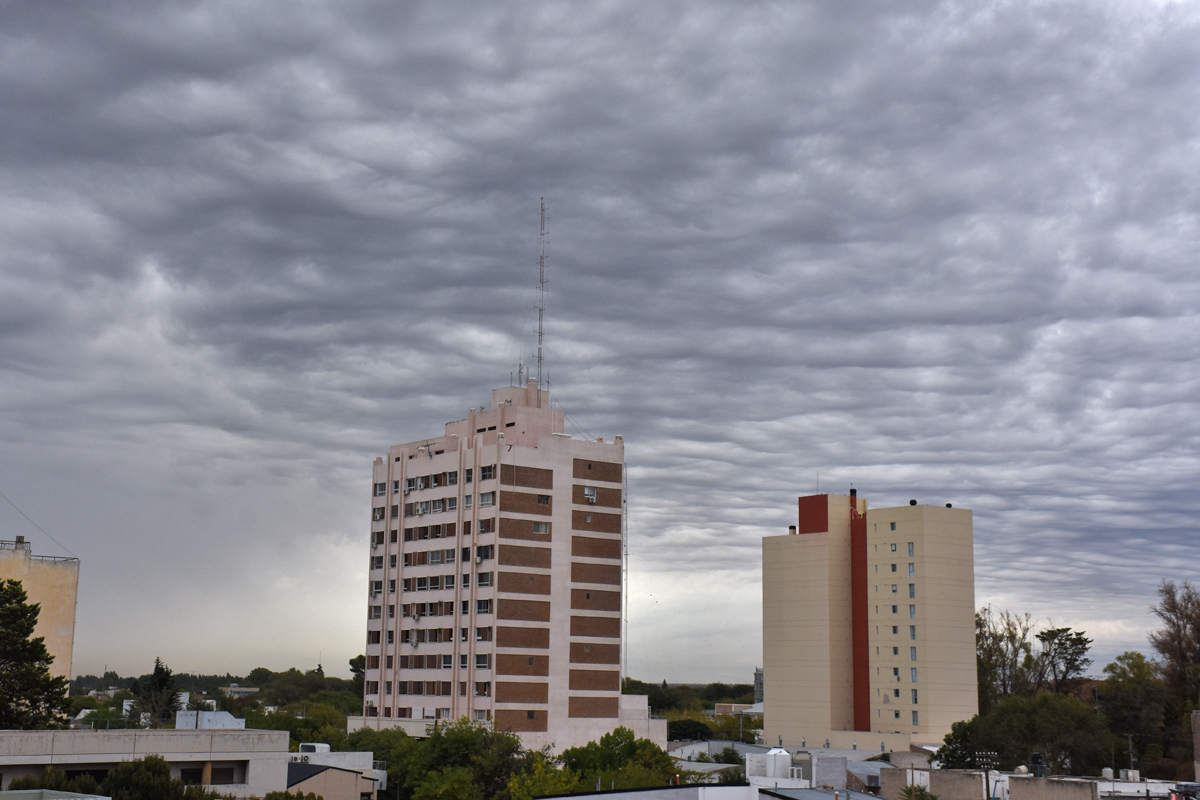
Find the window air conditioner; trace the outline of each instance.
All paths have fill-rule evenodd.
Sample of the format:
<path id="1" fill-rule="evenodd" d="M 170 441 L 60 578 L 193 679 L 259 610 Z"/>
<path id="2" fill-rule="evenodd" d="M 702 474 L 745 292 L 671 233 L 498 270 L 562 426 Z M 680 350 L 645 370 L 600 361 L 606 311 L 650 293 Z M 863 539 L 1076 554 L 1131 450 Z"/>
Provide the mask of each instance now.
<path id="1" fill-rule="evenodd" d="M 593 504 L 597 503 L 597 498 L 593 496 L 588 496 L 587 499 L 588 503 Z"/>
<path id="2" fill-rule="evenodd" d="M 477 556 L 475 559 L 475 563 L 479 564 L 480 563 L 482 562 L 482 558 L 481 556 Z"/>

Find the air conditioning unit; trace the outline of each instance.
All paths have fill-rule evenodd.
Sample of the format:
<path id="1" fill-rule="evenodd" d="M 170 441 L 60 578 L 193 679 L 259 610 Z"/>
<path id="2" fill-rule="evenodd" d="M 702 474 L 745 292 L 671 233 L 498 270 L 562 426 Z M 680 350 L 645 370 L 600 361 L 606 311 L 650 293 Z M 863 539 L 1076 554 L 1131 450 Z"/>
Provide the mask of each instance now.
<path id="1" fill-rule="evenodd" d="M 588 503 L 593 504 L 597 503 L 597 498 L 593 496 L 588 496 L 587 499 Z"/>
<path id="2" fill-rule="evenodd" d="M 425 512 L 419 508 L 415 509 L 415 514 L 418 516 L 424 515 Z"/>
<path id="3" fill-rule="evenodd" d="M 475 563 L 479 564 L 480 563 L 482 562 L 482 558 L 481 556 L 477 556 L 475 559 Z"/>
<path id="4" fill-rule="evenodd" d="M 410 493 L 411 489 L 410 487 L 405 487 L 403 490 L 403 495 L 406 496 Z"/>

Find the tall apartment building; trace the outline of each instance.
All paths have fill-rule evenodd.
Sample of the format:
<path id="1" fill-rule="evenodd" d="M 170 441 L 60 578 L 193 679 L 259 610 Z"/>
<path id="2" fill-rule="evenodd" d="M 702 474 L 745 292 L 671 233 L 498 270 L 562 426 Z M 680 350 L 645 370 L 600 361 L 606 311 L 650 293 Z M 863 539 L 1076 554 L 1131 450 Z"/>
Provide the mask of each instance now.
<path id="1" fill-rule="evenodd" d="M 54 660 L 50 668 L 51 675 L 71 678 L 77 594 L 80 561 L 76 558 L 33 555 L 30 542 L 18 535 L 13 541 L 0 541 L 0 580 L 19 580 L 27 596 L 27 602 L 40 604 L 40 612 L 34 636 L 44 637 L 46 647 Z"/>
<path id="2" fill-rule="evenodd" d="M 923 505 L 868 510 L 866 500 L 852 495 L 817 495 L 798 498 L 798 524 L 786 535 L 763 538 L 764 734 L 766 741 L 794 745 L 904 749 L 912 742 L 939 743 L 955 721 L 968 719 L 978 713 L 974 621 L 972 514 L 969 510 Z"/>
<path id="3" fill-rule="evenodd" d="M 351 718 L 350 727 L 402 727 L 420 736 L 428 720 L 470 718 L 519 734 L 527 747 L 583 745 L 622 724 L 665 744 L 665 724 L 653 731 L 644 697 L 621 697 L 621 663 L 624 447 L 621 435 L 612 442 L 576 440 L 563 432 L 563 413 L 550 407 L 548 393 L 531 380 L 527 386 L 493 390 L 491 409 L 472 409 L 467 418 L 445 424 L 444 435 L 394 446 L 374 464 L 364 706 L 362 718 Z"/>

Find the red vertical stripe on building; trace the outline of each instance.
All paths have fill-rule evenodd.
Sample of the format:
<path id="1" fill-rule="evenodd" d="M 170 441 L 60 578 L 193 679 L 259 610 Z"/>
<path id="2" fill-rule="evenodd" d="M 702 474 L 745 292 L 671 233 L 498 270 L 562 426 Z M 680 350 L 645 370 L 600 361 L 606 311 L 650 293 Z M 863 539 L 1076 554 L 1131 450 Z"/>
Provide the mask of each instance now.
<path id="1" fill-rule="evenodd" d="M 829 531 L 829 495 L 802 496 L 798 498 L 798 521 L 797 534 L 822 533 Z"/>
<path id="2" fill-rule="evenodd" d="M 870 731 L 870 702 L 868 614 L 867 526 L 865 518 L 859 517 L 851 519 L 851 573 L 852 619 L 853 685 L 854 730 Z"/>

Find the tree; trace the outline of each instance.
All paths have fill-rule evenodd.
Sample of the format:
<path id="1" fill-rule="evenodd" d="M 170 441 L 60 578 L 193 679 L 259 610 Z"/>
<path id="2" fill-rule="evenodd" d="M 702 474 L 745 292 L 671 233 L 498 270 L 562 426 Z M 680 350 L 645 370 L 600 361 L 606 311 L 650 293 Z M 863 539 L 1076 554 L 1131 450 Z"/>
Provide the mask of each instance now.
<path id="1" fill-rule="evenodd" d="M 984 751 L 996 752 L 1000 769 L 1009 770 L 1028 762 L 1034 752 L 1040 753 L 1053 773 L 1081 775 L 1098 774 L 1101 767 L 1109 765 L 1112 751 L 1118 743 L 1107 727 L 1105 719 L 1100 713 L 1072 695 L 1042 693 L 1036 695 L 1010 697 L 996 704 L 988 715 L 978 715 L 969 721 L 954 723 L 937 756 L 945 768 L 979 768 L 975 754 Z"/>
<path id="2" fill-rule="evenodd" d="M 1195 704 L 1200 697 L 1200 592 L 1186 580 L 1177 586 L 1173 581 L 1163 580 L 1158 590 L 1160 601 L 1150 609 L 1162 622 L 1163 627 L 1148 636 L 1152 646 L 1162 658 L 1160 667 L 1168 697 L 1180 704 Z"/>
<path id="3" fill-rule="evenodd" d="M 976 615 L 977 659 L 980 713 L 985 714 L 997 703 L 1007 697 L 1028 693 L 1035 665 L 1030 638 L 1035 624 L 1029 614 L 1021 616 L 1005 611 L 994 614 L 990 608 L 983 608 Z"/>
<path id="4" fill-rule="evenodd" d="M 667 738 L 671 741 L 693 741 L 697 740 L 706 741 L 712 737 L 712 730 L 704 721 L 690 718 L 668 720 L 668 729 Z"/>
<path id="5" fill-rule="evenodd" d="M 1042 647 L 1036 659 L 1038 686 L 1057 693 L 1065 692 L 1070 684 L 1083 676 L 1084 672 L 1092 663 L 1086 656 L 1092 640 L 1087 638 L 1083 632 L 1064 627 L 1048 629 L 1035 634 Z"/>
<path id="6" fill-rule="evenodd" d="M 133 692 L 137 699 L 137 712 L 149 714 L 152 726 L 157 727 L 163 723 L 172 720 L 179 706 L 173 673 L 157 656 L 152 674 L 134 681 Z"/>
<path id="7" fill-rule="evenodd" d="M 40 729 L 64 727 L 67 722 L 66 711 L 69 703 L 67 692 L 68 678 L 52 676 L 49 671 L 53 658 L 46 648 L 43 637 L 33 637 L 40 611 L 40 604 L 30 604 L 20 581 L 0 581 L 0 729 Z"/>
<path id="8" fill-rule="evenodd" d="M 1122 654 L 1104 668 L 1107 677 L 1100 692 L 1100 706 L 1112 731 L 1119 736 L 1131 735 L 1139 757 L 1144 755 L 1148 747 L 1158 744 L 1160 751 L 1163 737 L 1165 689 L 1156 664 L 1145 657 L 1142 653 L 1130 651 Z"/>
<path id="9" fill-rule="evenodd" d="M 7 787 L 9 791 L 28 790 L 36 790 L 40 789 L 85 794 L 100 795 L 100 785 L 93 776 L 86 773 L 77 777 L 68 779 L 63 772 L 52 766 L 48 766 L 40 775 L 29 775 L 13 779 Z"/>
<path id="10" fill-rule="evenodd" d="M 604 788 L 625 789 L 667 785 L 672 783 L 681 775 L 673 759 L 649 739 L 637 739 L 632 731 L 621 726 L 613 731 L 602 736 L 599 741 L 563 751 L 560 758 L 564 767 L 581 774 L 580 787 L 587 790 L 595 783 Z"/>
<path id="11" fill-rule="evenodd" d="M 150 755 L 145 758 L 122 762 L 108 772 L 99 790 L 114 800 L 232 800 L 232 795 L 221 794 L 201 786 L 184 784 L 182 780 L 171 777 L 169 763 L 160 755 Z"/>
<path id="12" fill-rule="evenodd" d="M 365 669 L 366 659 L 365 655 L 361 654 L 349 660 L 349 664 L 352 675 L 353 692 L 361 699 L 364 693 L 365 677 Z"/>
<path id="13" fill-rule="evenodd" d="M 568 794 L 579 790 L 579 775 L 570 769 L 559 767 L 543 753 L 535 753 L 532 766 L 528 771 L 513 776 L 508 783 L 508 792 L 511 800 L 531 800 L 536 797 Z"/>

